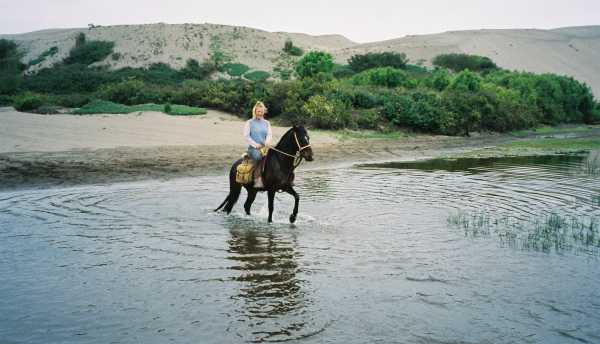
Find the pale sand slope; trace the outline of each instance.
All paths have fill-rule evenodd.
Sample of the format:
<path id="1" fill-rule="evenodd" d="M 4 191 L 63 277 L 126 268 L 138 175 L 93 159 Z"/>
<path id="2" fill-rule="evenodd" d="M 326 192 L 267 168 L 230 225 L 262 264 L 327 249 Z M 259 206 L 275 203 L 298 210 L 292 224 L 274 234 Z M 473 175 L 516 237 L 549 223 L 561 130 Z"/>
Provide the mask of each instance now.
<path id="1" fill-rule="evenodd" d="M 253 69 L 271 71 L 279 56 L 286 40 L 292 39 L 295 45 L 300 46 L 306 50 L 333 50 L 357 44 L 340 35 L 319 35 L 315 36 L 301 33 L 272 32 L 246 27 L 211 24 L 160 24 L 104 26 L 92 29 L 82 28 L 43 30 L 29 33 L 10 35 L 0 35 L 0 37 L 17 41 L 26 53 L 23 61 L 27 62 L 34 59 L 51 47 L 58 46 L 58 54 L 29 69 L 33 71 L 50 66 L 66 57 L 75 44 L 75 38 L 79 32 L 84 32 L 88 40 L 102 40 L 115 42 L 114 52 L 118 53 L 118 58 L 110 57 L 98 64 L 113 68 L 132 67 L 145 67 L 153 63 L 163 62 L 177 68 L 183 67 L 188 59 L 192 58 L 201 62 L 209 58 L 210 48 L 217 48 L 231 55 L 236 62 L 244 63 Z"/>
<path id="2" fill-rule="evenodd" d="M 591 26 L 548 30 L 525 29 L 513 30 L 485 30 L 459 31 L 428 35 L 411 36 L 385 41 L 363 44 L 337 50 L 334 53 L 338 62 L 344 61 L 353 55 L 381 51 L 394 51 L 406 53 L 410 60 L 414 62 L 421 60 L 429 66 L 433 57 L 443 53 L 466 53 L 487 56 L 494 60 L 499 66 L 507 69 L 540 73 L 553 73 L 571 76 L 580 81 L 587 83 L 593 90 L 596 96 L 600 95 L 600 35 L 600 26 Z"/>
<path id="3" fill-rule="evenodd" d="M 208 114 L 199 116 L 171 116 L 157 112 L 143 112 L 124 115 L 41 115 L 17 112 L 10 108 L 0 108 L 0 153 L 13 152 L 55 152 L 86 149 L 98 149 L 122 147 L 147 147 L 192 145 L 215 146 L 231 145 L 240 147 L 241 153 L 245 145 L 242 133 L 244 121 L 239 118 L 219 111 L 209 110 Z M 320 133 L 313 133 L 310 140 L 315 144 L 332 143 L 337 142 L 334 137 Z M 275 143 L 288 128 L 273 126 L 273 133 Z"/>
<path id="4" fill-rule="evenodd" d="M 429 35 L 417 35 L 377 42 L 358 44 L 340 35 L 328 35 L 314 36 L 297 33 L 271 32 L 245 27 L 209 24 L 150 24 L 146 25 L 125 25 L 101 27 L 90 30 L 83 28 L 46 30 L 16 35 L 0 35 L 0 37 L 16 40 L 25 52 L 24 63 L 34 59 L 51 47 L 58 46 L 58 54 L 33 67 L 30 71 L 49 66 L 65 58 L 75 43 L 75 37 L 80 32 L 84 32 L 89 40 L 115 41 L 115 59 L 111 56 L 98 64 L 119 68 L 127 66 L 142 67 L 158 62 L 167 63 L 174 67 L 181 68 L 189 57 L 202 61 L 208 58 L 211 44 L 232 55 L 235 61 L 246 64 L 253 69 L 271 71 L 276 64 L 281 62 L 280 53 L 286 39 L 292 39 L 295 45 L 302 47 L 305 51 L 322 50 L 332 53 L 337 62 L 345 64 L 351 55 L 377 51 L 393 51 L 406 53 L 413 64 L 420 61 L 429 66 L 433 57 L 443 53 L 465 53 L 489 56 L 503 68 L 541 73 L 546 72 L 568 75 L 585 82 L 592 88 L 596 96 L 600 95 L 600 53 L 600 26 L 573 27 L 550 30 L 527 29 L 455 31 Z"/>

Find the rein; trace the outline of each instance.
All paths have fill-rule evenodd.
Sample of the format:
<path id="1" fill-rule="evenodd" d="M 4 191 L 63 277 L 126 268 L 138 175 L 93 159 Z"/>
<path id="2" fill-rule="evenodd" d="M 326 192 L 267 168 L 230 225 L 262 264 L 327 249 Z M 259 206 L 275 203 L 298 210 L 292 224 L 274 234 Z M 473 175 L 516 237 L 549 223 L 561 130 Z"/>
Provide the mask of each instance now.
<path id="1" fill-rule="evenodd" d="M 295 155 L 290 154 L 282 151 L 274 147 L 269 147 L 269 149 L 271 149 L 277 152 L 294 159 L 293 168 L 294 169 L 299 166 L 302 161 L 302 156 L 299 154 L 305 149 L 311 147 L 311 145 L 309 144 L 305 146 L 301 146 L 297 137 L 296 132 L 294 132 L 294 136 L 296 144 L 297 144 L 298 150 Z"/>

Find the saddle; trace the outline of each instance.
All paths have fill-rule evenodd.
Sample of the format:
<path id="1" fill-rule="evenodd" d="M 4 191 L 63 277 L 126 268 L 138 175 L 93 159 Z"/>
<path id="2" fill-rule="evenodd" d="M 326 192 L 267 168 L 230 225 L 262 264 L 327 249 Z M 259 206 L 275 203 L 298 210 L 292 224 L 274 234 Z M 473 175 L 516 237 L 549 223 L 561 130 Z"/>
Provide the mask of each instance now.
<path id="1" fill-rule="evenodd" d="M 241 164 L 238 165 L 236 169 L 236 182 L 243 185 L 249 184 L 254 182 L 254 171 L 256 167 L 252 159 L 248 155 L 246 152 L 242 156 L 243 159 Z M 263 174 L 265 166 L 267 149 L 261 149 L 262 158 L 258 165 L 261 170 Z"/>

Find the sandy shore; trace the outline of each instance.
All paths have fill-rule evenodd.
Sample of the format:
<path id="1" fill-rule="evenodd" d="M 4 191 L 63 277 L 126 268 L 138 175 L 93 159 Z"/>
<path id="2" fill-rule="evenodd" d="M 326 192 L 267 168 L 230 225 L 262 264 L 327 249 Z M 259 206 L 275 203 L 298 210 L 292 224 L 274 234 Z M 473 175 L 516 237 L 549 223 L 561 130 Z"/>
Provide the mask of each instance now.
<path id="1" fill-rule="evenodd" d="M 8 189 L 111 182 L 217 174 L 226 174 L 230 166 L 245 150 L 245 144 L 241 134 L 243 121 L 233 115 L 211 110 L 206 116 L 186 117 L 174 117 L 159 113 L 137 113 L 125 115 L 95 115 L 91 116 L 57 115 L 48 116 L 16 112 L 10 108 L 2 108 L 0 114 L 0 189 Z M 328 167 L 371 161 L 405 160 L 437 156 L 448 153 L 469 150 L 499 143 L 508 139 L 497 135 L 485 135 L 470 139 L 438 136 L 418 136 L 393 140 L 386 139 L 350 140 L 339 141 L 332 133 L 314 132 L 311 136 L 316 162 L 303 164 L 299 169 Z M 277 140 L 288 128 L 274 126 L 274 136 Z"/>

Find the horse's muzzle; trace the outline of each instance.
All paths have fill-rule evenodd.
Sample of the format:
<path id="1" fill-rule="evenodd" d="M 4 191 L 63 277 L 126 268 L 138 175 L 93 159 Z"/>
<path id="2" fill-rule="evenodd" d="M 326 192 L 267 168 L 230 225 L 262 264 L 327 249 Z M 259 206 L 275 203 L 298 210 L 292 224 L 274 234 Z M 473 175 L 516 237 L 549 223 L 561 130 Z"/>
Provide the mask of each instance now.
<path id="1" fill-rule="evenodd" d="M 310 147 L 308 148 L 303 150 L 301 153 L 305 160 L 306 159 L 308 161 L 313 161 L 313 153 L 311 148 Z"/>

